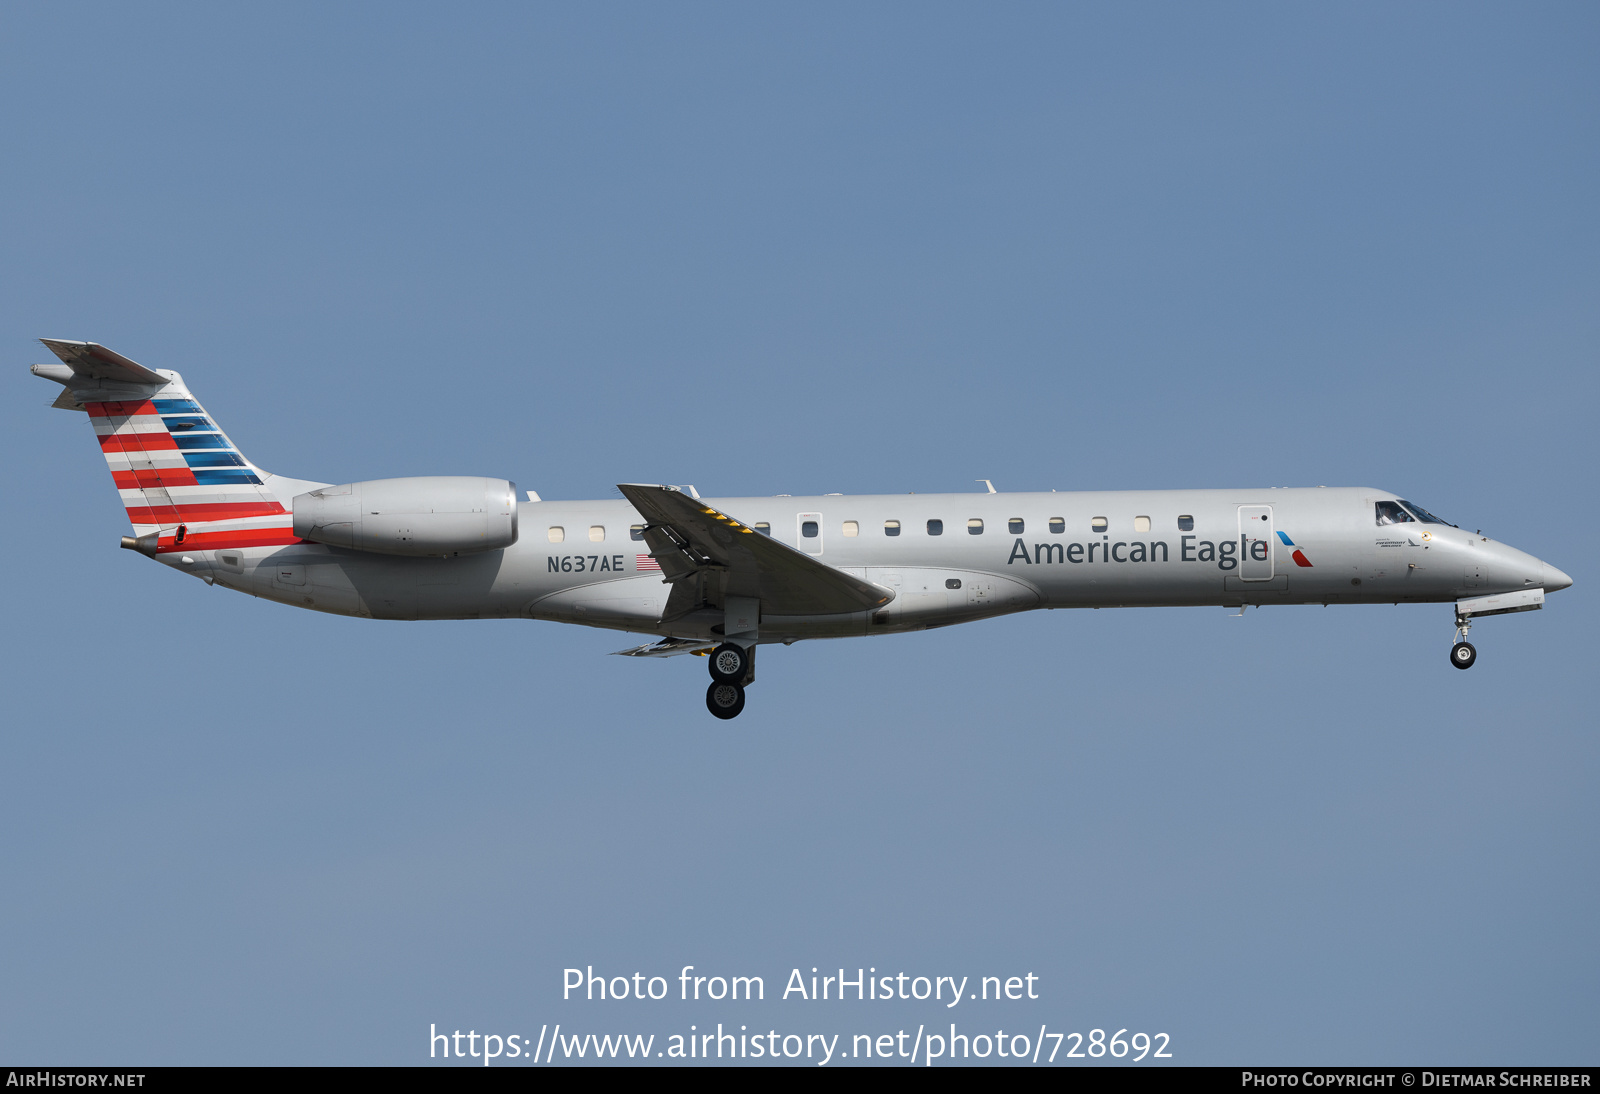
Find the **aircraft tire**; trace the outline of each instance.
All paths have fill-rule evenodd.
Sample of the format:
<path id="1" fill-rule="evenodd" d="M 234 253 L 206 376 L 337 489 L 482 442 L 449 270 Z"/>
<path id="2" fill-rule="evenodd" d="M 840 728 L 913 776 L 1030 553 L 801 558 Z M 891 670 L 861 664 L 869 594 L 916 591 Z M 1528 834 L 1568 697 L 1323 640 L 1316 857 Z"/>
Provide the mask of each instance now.
<path id="1" fill-rule="evenodd" d="M 1476 655 L 1475 647 L 1471 643 L 1465 642 L 1459 642 L 1452 646 L 1450 654 L 1451 663 L 1457 668 L 1464 670 L 1470 668 L 1475 663 Z"/>
<path id="2" fill-rule="evenodd" d="M 717 647 L 708 658 L 708 667 L 712 678 L 715 682 L 733 684 L 742 680 L 749 670 L 749 654 L 745 649 L 733 643 L 725 642 Z"/>
<path id="3" fill-rule="evenodd" d="M 727 720 L 737 717 L 743 710 L 745 703 L 745 695 L 744 688 L 736 683 L 726 682 L 713 682 L 708 689 L 706 699 L 708 710 L 719 719 Z"/>

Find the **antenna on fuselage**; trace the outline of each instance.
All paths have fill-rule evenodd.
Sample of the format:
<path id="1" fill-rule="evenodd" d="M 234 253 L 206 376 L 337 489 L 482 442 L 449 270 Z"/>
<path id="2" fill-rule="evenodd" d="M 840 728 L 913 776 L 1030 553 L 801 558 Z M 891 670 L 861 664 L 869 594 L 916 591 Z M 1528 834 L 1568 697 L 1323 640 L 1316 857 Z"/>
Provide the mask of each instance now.
<path id="1" fill-rule="evenodd" d="M 989 479 L 978 479 L 974 480 L 983 483 L 987 486 L 987 493 L 994 494 L 998 492 Z"/>

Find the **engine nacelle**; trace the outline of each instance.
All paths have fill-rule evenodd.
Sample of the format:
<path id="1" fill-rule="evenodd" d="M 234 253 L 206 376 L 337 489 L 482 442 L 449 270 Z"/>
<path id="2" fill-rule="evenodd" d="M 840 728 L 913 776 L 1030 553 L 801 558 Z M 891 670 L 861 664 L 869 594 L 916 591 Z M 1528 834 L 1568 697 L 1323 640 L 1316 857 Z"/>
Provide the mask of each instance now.
<path id="1" fill-rule="evenodd" d="M 431 476 L 368 481 L 321 488 L 295 497 L 292 502 L 294 534 L 300 538 L 324 544 L 390 555 L 436 557 L 506 548 L 517 542 L 517 487 L 508 480 L 473 477 Z"/>

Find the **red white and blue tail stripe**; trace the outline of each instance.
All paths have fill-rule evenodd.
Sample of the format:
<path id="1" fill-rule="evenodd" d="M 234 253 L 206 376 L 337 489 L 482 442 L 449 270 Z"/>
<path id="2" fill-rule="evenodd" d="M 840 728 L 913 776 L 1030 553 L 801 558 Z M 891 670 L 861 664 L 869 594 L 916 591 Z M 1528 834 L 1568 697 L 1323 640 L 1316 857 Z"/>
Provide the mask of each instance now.
<path id="1" fill-rule="evenodd" d="M 68 376 L 57 366 L 38 366 L 35 371 L 67 386 L 77 407 L 86 411 L 138 539 L 156 534 L 155 553 L 238 547 L 284 545 L 301 542 L 292 532 L 292 516 L 263 480 L 269 477 L 244 457 L 173 372 L 147 370 L 92 343 L 70 343 L 44 341 L 73 372 Z M 151 393 L 146 397 L 106 398 L 110 393 L 135 395 L 136 386 L 116 379 L 123 374 L 158 381 L 140 385 Z"/>

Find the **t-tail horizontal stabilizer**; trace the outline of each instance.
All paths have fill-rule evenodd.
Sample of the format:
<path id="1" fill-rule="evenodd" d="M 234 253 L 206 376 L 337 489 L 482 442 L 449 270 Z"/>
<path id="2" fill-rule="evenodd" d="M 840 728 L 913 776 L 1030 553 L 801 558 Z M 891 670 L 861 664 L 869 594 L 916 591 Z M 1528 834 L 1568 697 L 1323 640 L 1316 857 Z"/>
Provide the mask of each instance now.
<path id="1" fill-rule="evenodd" d="M 168 378 L 117 353 L 95 343 L 53 339 L 39 340 L 75 373 L 82 377 L 123 383 L 163 385 Z M 66 382 L 47 371 L 52 366 L 34 366 L 34 373 L 62 382 Z"/>

